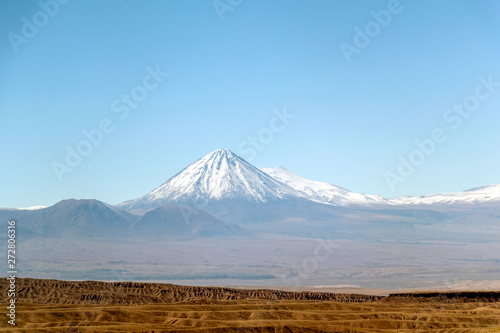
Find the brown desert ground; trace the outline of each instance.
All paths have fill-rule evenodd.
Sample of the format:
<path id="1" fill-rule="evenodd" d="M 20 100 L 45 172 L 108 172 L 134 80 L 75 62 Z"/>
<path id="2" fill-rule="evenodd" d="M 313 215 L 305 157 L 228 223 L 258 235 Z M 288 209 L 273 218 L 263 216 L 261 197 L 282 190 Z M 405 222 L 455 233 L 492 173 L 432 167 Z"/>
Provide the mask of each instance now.
<path id="1" fill-rule="evenodd" d="M 500 292 L 452 292 L 402 293 L 383 296 L 310 292 L 292 292 L 272 290 L 245 290 L 215 287 L 193 287 L 156 283 L 76 281 L 68 281 L 29 279 L 16 279 L 16 327 L 9 325 L 5 314 L 0 326 L 0 332 L 233 332 L 465 332 L 500 332 Z M 6 314 L 8 283 L 6 278 L 0 282 L 2 306 Z"/>

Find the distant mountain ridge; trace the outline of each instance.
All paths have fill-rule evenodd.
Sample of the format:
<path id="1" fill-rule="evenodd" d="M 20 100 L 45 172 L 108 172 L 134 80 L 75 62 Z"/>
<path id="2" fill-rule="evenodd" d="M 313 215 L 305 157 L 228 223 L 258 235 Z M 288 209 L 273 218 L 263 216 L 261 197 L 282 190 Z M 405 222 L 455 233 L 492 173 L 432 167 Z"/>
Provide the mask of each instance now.
<path id="1" fill-rule="evenodd" d="M 56 238 L 124 238 L 151 237 L 169 239 L 187 239 L 199 237 L 217 237 L 243 235 L 247 233 L 243 228 L 236 226 L 206 212 L 192 207 L 177 205 L 167 205 L 152 210 L 144 214 L 134 214 L 115 206 L 110 205 L 94 199 L 68 199 L 61 201 L 50 207 L 34 210 L 16 210 L 0 209 L 0 217 L 3 221 L 14 220 L 18 221 L 18 228 L 21 228 L 21 232 L 31 238 L 35 237 Z"/>

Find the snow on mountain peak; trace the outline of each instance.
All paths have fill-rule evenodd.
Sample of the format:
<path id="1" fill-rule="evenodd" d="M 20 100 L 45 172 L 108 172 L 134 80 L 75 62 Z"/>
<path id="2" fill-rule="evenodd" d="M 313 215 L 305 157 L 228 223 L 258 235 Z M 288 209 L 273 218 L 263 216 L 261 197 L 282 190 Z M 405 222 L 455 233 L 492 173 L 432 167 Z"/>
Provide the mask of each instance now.
<path id="1" fill-rule="evenodd" d="M 160 205 L 172 202 L 184 202 L 189 203 L 207 200 L 216 200 L 234 198 L 238 198 L 251 201 L 264 202 L 273 199 L 279 199 L 298 196 L 294 190 L 288 186 L 276 180 L 227 149 L 218 149 L 194 162 L 160 186 L 148 194 L 140 198 L 123 203 L 126 206 Z"/>
<path id="2" fill-rule="evenodd" d="M 460 192 L 437 194 L 417 196 L 410 196 L 398 197 L 390 200 L 390 203 L 397 205 L 448 205 L 465 204 L 469 205 L 478 204 L 482 204 L 490 202 L 496 202 L 500 201 L 500 184 L 495 185 L 483 186 L 473 188 Z"/>
<path id="3" fill-rule="evenodd" d="M 361 204 L 382 203 L 386 201 L 383 197 L 376 195 L 369 195 L 358 193 L 354 193 L 342 187 L 325 182 L 313 181 L 302 177 L 281 166 L 276 168 L 262 168 L 260 169 L 274 178 L 298 191 L 302 196 L 310 200 L 326 204 L 338 206 L 345 206 L 355 204 Z"/>

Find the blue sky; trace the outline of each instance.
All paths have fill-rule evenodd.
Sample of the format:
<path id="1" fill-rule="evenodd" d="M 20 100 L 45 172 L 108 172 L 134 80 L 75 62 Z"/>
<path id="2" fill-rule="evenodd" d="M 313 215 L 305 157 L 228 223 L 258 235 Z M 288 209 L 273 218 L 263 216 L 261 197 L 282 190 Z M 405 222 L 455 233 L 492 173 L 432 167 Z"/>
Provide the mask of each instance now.
<path id="1" fill-rule="evenodd" d="M 500 183 L 500 130 L 500 87 L 494 87 L 455 130 L 443 117 L 447 110 L 465 101 L 474 102 L 476 87 L 485 95 L 480 78 L 500 81 L 499 58 L 500 5 L 494 1 L 338 1 L 296 1 L 290 0 L 220 1 L 219 13 L 211 1 L 70 1 L 64 4 L 48 0 L 36 1 L 1 1 L 0 8 L 0 147 L 3 156 L 0 166 L 0 207 L 50 205 L 67 198 L 94 198 L 113 204 L 145 194 L 195 160 L 218 148 L 228 148 L 260 167 L 283 166 L 307 178 L 330 182 L 355 191 L 388 197 L 458 191 L 477 186 Z M 414 140 L 427 140 L 438 127 L 447 137 L 392 189 L 387 180 L 387 171 L 397 176 L 401 157 L 408 160 L 417 147 Z M 347 59 L 340 45 L 355 46 L 356 31 L 368 29 L 370 42 Z M 83 132 L 98 128 L 103 121 L 108 132 L 94 138 L 98 144 L 86 146 Z M 71 167 L 65 161 L 68 148 L 89 153 Z M 282 124 L 272 119 L 284 110 L 295 117 Z M 382 25 L 372 15 L 384 10 L 392 14 Z M 137 101 L 132 108 L 121 99 L 134 91 Z M 72 169 L 58 177 L 53 163 Z M 248 136 L 257 137 L 261 151 L 251 147 Z M 169 72 L 155 80 L 150 71 Z"/>

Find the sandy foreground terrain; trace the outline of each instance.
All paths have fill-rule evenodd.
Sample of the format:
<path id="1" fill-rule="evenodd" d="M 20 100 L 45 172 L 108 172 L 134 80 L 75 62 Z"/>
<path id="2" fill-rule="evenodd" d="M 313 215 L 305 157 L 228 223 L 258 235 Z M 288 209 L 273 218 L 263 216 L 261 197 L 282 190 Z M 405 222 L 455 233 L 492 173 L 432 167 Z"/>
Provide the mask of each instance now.
<path id="1" fill-rule="evenodd" d="M 296 292 L 258 289 L 248 290 L 213 287 L 195 287 L 156 283 L 76 281 L 67 281 L 28 279 L 18 279 L 16 283 L 16 327 L 9 325 L 6 316 L 0 322 L 0 332 L 317 332 L 500 332 L 500 292 L 448 292 L 402 293 L 385 296 L 312 292 Z M 2 307 L 6 310 L 8 284 L 5 278 L 0 283 Z"/>

